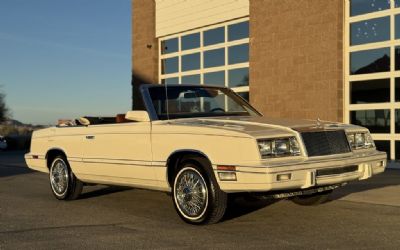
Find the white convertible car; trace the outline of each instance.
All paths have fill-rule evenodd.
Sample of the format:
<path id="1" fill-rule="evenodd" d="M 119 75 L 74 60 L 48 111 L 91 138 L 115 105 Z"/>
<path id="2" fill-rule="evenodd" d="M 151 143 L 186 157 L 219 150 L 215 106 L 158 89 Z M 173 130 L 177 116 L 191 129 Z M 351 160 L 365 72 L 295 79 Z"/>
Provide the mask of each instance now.
<path id="1" fill-rule="evenodd" d="M 362 180 L 384 171 L 386 164 L 386 153 L 377 151 L 368 130 L 358 126 L 324 121 L 275 119 L 264 117 L 242 98 L 229 89 L 211 86 L 177 85 L 155 85 L 141 85 L 141 93 L 146 111 L 131 111 L 115 117 L 83 117 L 72 123 L 36 131 L 32 135 L 31 151 L 24 158 L 31 169 L 48 173 L 51 190 L 57 199 L 70 200 L 78 197 L 84 185 L 93 183 L 136 187 L 170 192 L 177 212 L 184 221 L 195 224 L 216 223 L 222 218 L 227 206 L 227 197 L 230 192 L 262 198 L 288 198 L 300 205 L 312 205 L 324 202 L 331 191 L 351 181 Z"/>

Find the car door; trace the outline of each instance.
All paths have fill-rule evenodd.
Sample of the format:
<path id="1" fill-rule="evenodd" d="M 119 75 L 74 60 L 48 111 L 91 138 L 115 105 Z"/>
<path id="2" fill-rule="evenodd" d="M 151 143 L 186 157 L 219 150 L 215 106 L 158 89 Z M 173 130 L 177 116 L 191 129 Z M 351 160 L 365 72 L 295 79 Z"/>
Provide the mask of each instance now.
<path id="1" fill-rule="evenodd" d="M 130 122 L 128 123 L 122 123 L 99 125 L 88 125 L 84 140 L 84 157 L 83 159 L 86 173 L 90 179 L 102 183 L 144 186 L 154 186 L 156 183 L 155 173 L 151 165 L 152 161 L 151 146 L 151 122 Z"/>

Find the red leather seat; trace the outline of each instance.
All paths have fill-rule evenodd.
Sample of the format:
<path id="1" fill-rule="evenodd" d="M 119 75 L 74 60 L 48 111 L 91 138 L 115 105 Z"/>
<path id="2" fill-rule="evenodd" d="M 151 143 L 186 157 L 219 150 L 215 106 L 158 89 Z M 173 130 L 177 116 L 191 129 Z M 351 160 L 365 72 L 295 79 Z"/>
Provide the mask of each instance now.
<path id="1" fill-rule="evenodd" d="M 126 119 L 125 118 L 125 114 L 117 114 L 116 119 L 116 123 L 125 123 L 130 121 Z"/>

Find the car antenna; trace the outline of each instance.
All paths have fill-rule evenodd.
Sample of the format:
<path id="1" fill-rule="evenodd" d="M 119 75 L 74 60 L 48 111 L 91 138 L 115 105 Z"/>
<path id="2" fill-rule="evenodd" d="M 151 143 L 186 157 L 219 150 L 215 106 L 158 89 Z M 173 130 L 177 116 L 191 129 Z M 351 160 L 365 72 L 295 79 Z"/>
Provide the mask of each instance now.
<path id="1" fill-rule="evenodd" d="M 165 91 L 166 101 L 165 100 L 166 106 L 167 120 L 169 120 L 169 105 L 168 92 L 167 88 L 167 84 L 166 80 L 164 84 L 165 88 L 164 86 Z"/>

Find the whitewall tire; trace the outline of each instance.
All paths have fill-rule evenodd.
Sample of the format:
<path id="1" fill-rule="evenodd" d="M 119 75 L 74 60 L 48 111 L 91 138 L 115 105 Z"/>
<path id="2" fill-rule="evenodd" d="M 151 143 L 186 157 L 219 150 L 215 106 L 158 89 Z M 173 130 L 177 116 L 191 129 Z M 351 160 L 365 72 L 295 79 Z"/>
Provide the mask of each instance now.
<path id="1" fill-rule="evenodd" d="M 49 171 L 49 176 L 50 186 L 53 194 L 57 199 L 62 200 L 72 200 L 78 198 L 82 191 L 83 187 L 83 183 L 79 180 L 76 177 L 71 170 L 68 162 L 65 157 L 60 155 L 56 157 L 52 162 Z"/>
<path id="2" fill-rule="evenodd" d="M 175 176 L 173 186 L 173 200 L 176 210 L 181 218 L 186 222 L 193 224 L 210 224 L 215 223 L 221 220 L 225 212 L 227 205 L 227 194 L 220 189 L 211 171 L 207 171 L 207 168 L 201 162 L 202 160 L 189 159 L 182 162 Z"/>

